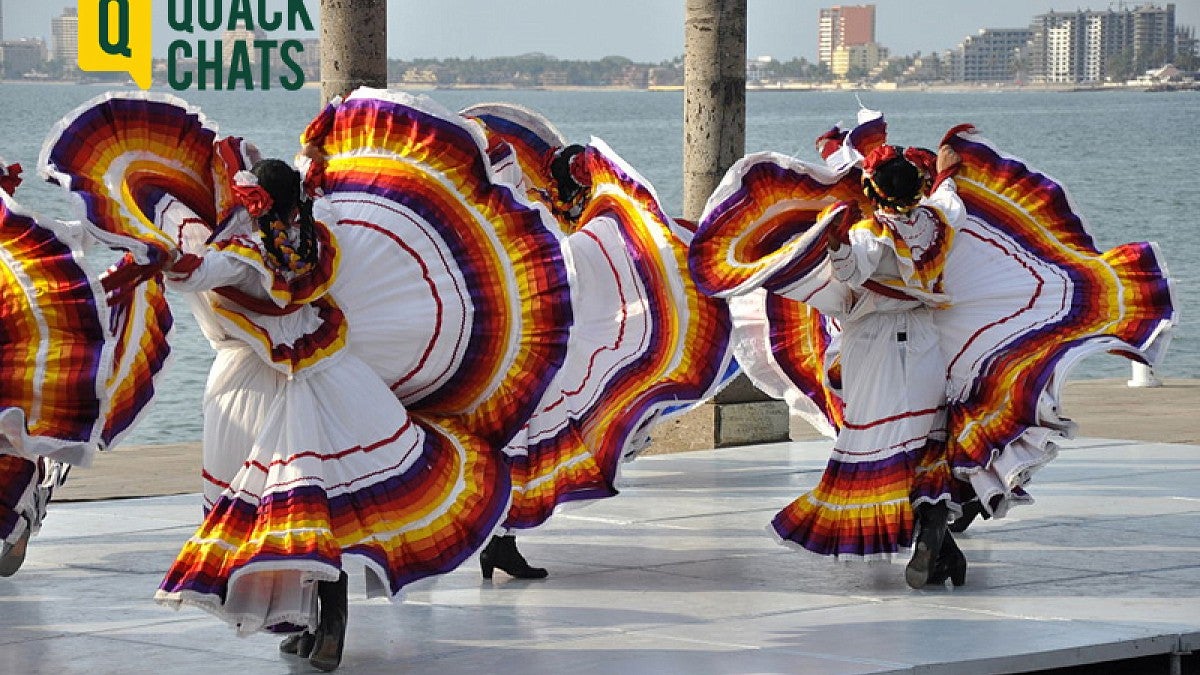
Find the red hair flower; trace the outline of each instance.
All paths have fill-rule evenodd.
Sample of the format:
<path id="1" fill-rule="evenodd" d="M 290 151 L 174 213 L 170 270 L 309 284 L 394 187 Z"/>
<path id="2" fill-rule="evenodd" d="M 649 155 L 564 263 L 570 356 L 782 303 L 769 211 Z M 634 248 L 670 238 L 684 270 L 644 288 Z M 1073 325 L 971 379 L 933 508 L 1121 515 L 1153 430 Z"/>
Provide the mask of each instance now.
<path id="1" fill-rule="evenodd" d="M 18 187 L 22 182 L 20 175 L 23 169 L 19 163 L 10 164 L 6 166 L 0 161 L 0 188 L 12 196 Z"/>
<path id="2" fill-rule="evenodd" d="M 587 159 L 587 149 L 585 148 L 571 157 L 568 165 L 570 174 L 572 178 L 577 183 L 584 188 L 588 188 L 592 187 L 592 182 L 591 169 Z"/>
<path id="3" fill-rule="evenodd" d="M 926 148 L 910 147 L 904 150 L 903 155 L 908 161 L 919 169 L 926 180 L 931 179 L 937 173 L 936 168 L 936 154 Z"/>
<path id="4" fill-rule="evenodd" d="M 269 193 L 258 184 L 257 176 L 248 171 L 238 171 L 234 177 L 233 192 L 239 203 L 243 205 L 251 216 L 257 219 L 270 211 L 273 206 L 273 200 Z"/>
<path id="5" fill-rule="evenodd" d="M 865 157 L 862 169 L 863 173 L 868 177 L 873 176 L 878 167 L 888 162 L 901 156 L 899 149 L 895 146 L 891 145 L 881 145 L 870 151 L 870 153 Z"/>
<path id="6" fill-rule="evenodd" d="M 841 148 L 847 135 L 846 131 L 841 130 L 838 126 L 834 126 L 815 139 L 815 144 L 816 148 L 823 159 L 827 159 Z"/>

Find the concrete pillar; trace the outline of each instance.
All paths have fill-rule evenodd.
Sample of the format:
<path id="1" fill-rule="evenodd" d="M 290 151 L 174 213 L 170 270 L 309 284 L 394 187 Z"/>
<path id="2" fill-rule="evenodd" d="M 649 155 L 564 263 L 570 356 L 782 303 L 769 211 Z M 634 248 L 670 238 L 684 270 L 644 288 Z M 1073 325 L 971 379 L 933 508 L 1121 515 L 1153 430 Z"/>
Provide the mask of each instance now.
<path id="1" fill-rule="evenodd" d="M 322 106 L 334 97 L 347 94 L 360 86 L 387 88 L 387 0 L 320 0 L 320 57 Z"/>
<path id="2" fill-rule="evenodd" d="M 684 177 L 683 218 L 697 221 L 707 199 L 729 167 L 744 154 L 745 135 L 746 0 L 685 0 L 685 69 L 683 173 Z"/>
<path id="3" fill-rule="evenodd" d="M 683 218 L 698 221 L 706 201 L 730 166 L 745 154 L 745 93 L 747 0 L 685 0 L 684 172 Z M 771 399 L 757 390 L 743 375 L 711 402 L 685 417 L 662 440 L 666 446 L 700 438 L 714 447 L 789 440 L 789 416 L 786 403 Z"/>

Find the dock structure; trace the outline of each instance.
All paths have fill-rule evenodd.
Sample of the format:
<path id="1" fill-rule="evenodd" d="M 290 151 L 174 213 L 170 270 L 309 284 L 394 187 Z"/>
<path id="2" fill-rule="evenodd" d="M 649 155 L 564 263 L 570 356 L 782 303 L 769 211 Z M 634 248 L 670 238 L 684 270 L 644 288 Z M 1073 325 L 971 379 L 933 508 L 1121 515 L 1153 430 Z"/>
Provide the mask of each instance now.
<path id="1" fill-rule="evenodd" d="M 815 440 L 642 457 L 625 468 L 621 495 L 558 514 L 544 526 L 520 535 L 524 555 L 551 571 L 546 580 L 483 579 L 474 556 L 452 573 L 410 584 L 403 603 L 365 599 L 360 563 L 347 559 L 351 578 L 349 631 L 340 673 L 448 674 L 484 672 L 556 675 L 560 673 L 1015 673 L 1062 667 L 1074 673 L 1196 673 L 1200 620 L 1200 446 L 1097 438 L 1070 440 L 1031 487 L 1037 500 L 998 521 L 978 521 L 957 538 L 969 561 L 966 586 L 910 590 L 903 581 L 904 563 L 836 563 L 778 545 L 764 529 L 774 512 L 816 483 L 828 459 L 828 442 Z M 4 673 L 180 673 L 233 671 L 241 675 L 310 672 L 305 662 L 278 653 L 279 636 L 261 633 L 240 639 L 229 626 L 196 608 L 173 611 L 151 601 L 163 572 L 202 517 L 200 494 L 50 504 L 50 512 L 19 573 L 0 580 L 0 668 Z"/>

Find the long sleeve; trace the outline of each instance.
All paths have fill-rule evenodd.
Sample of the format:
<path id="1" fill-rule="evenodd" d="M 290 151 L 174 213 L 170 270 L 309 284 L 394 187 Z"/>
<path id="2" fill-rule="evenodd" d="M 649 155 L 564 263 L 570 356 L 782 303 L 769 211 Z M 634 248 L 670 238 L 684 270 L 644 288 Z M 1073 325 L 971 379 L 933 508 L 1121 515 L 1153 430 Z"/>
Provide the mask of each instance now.
<path id="1" fill-rule="evenodd" d="M 956 182 L 950 177 L 941 182 L 926 200 L 927 204 L 940 210 L 944 215 L 948 223 L 957 230 L 962 225 L 966 216 L 966 208 L 958 194 Z"/>
<path id="2" fill-rule="evenodd" d="M 852 228 L 850 232 L 850 244 L 844 244 L 838 249 L 830 253 L 833 276 L 836 280 L 854 287 L 860 286 L 875 274 L 886 249 L 866 228 Z"/>
<path id="3" fill-rule="evenodd" d="M 233 286 L 248 290 L 253 288 L 259 275 L 258 271 L 243 259 L 225 252 L 211 249 L 200 257 L 200 264 L 188 274 L 166 274 L 167 287 L 176 291 L 193 293 L 205 291 L 224 286 Z"/>

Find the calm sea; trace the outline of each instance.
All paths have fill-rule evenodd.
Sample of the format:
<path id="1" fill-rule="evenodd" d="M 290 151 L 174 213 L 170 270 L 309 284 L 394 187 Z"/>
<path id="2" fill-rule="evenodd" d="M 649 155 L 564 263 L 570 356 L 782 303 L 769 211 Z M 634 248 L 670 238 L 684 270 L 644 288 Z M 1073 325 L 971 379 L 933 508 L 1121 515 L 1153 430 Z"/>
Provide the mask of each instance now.
<path id="1" fill-rule="evenodd" d="M 864 105 L 885 112 L 893 143 L 933 146 L 950 126 L 970 121 L 1003 151 L 1021 157 L 1067 186 L 1101 248 L 1139 239 L 1159 242 L 1176 282 L 1182 320 L 1159 376 L 1171 378 L 1200 378 L 1200 343 L 1194 320 L 1200 305 L 1200 92 L 859 92 Z M 678 92 L 610 91 L 431 91 L 426 94 L 453 110 L 484 101 L 508 101 L 528 106 L 546 114 L 571 141 L 584 142 L 592 135 L 603 139 L 651 181 L 670 213 L 679 214 L 682 197 L 682 94 Z M 32 174 L 43 138 L 61 116 L 106 89 L 91 85 L 4 84 L 0 86 L 0 157 L 21 162 L 30 173 L 18 196 L 25 206 L 61 219 L 76 218 L 58 189 L 38 182 Z M 746 151 L 773 150 L 813 159 L 812 139 L 838 121 L 853 124 L 858 103 L 853 92 L 750 92 L 747 102 Z M 300 133 L 319 105 L 317 90 L 294 92 L 188 92 L 185 98 L 202 109 L 224 135 L 240 135 L 257 143 L 267 154 L 289 159 L 297 148 Z M 153 409 L 127 443 L 164 443 L 200 440 L 200 399 L 212 353 L 182 303 L 178 303 L 175 359 Z M 1130 377 L 1126 360 L 1106 355 L 1089 358 L 1072 372 L 1074 378 Z"/>

